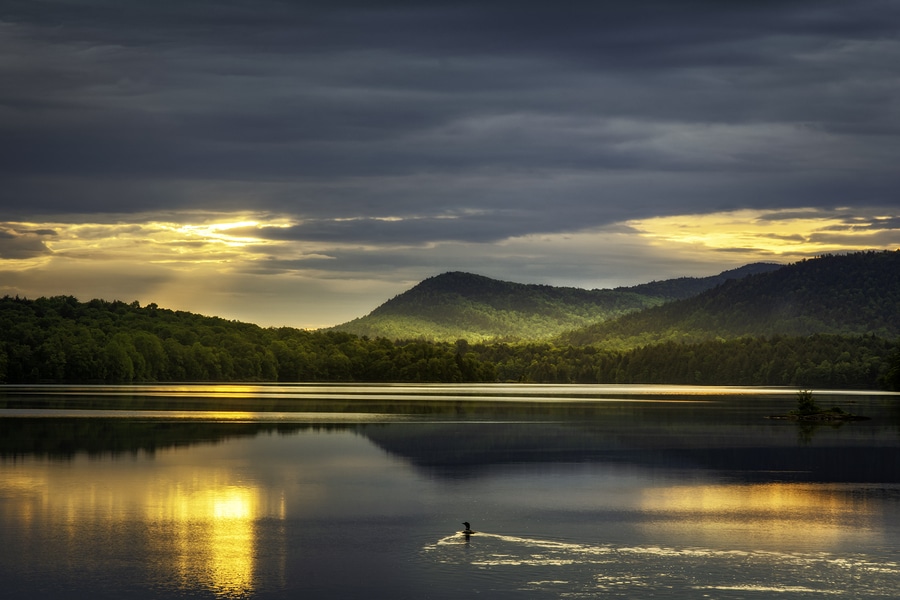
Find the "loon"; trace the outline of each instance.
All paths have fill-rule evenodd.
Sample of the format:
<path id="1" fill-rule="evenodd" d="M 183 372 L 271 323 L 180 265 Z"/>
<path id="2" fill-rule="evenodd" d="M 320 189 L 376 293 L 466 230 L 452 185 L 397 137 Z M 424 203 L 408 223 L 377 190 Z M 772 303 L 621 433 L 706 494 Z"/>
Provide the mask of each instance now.
<path id="1" fill-rule="evenodd" d="M 461 523 L 465 526 L 465 530 L 462 533 L 467 536 L 475 533 L 471 528 L 469 522 L 465 522 Z"/>

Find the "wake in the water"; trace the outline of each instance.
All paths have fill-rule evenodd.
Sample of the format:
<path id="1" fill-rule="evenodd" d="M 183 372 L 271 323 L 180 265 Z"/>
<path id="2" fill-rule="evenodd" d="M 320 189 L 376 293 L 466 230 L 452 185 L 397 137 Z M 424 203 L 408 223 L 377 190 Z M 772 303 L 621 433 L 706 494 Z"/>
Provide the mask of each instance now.
<path id="1" fill-rule="evenodd" d="M 479 531 L 477 535 L 454 533 L 424 547 L 423 554 L 430 560 L 450 568 L 463 566 L 476 569 L 480 585 L 495 593 L 542 592 L 553 598 L 561 594 L 590 597 L 599 594 L 643 595 L 657 593 L 673 597 L 694 597 L 698 590 L 714 591 L 719 599 L 761 597 L 775 593 L 783 599 L 818 597 L 824 595 L 851 598 L 893 598 L 900 587 L 900 564 L 891 557 L 714 549 L 698 547 L 630 546 L 523 537 Z"/>

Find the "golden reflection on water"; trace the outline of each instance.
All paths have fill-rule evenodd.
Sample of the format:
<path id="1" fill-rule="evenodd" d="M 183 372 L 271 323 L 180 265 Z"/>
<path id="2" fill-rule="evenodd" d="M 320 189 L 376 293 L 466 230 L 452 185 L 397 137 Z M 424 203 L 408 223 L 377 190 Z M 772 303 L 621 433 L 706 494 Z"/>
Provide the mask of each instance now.
<path id="1" fill-rule="evenodd" d="M 0 523 L 16 522 L 18 527 L 32 529 L 36 539 L 43 535 L 53 536 L 54 544 L 63 541 L 63 553 L 71 560 L 84 553 L 99 536 L 134 550 L 133 545 L 142 545 L 152 580 L 167 580 L 185 590 L 208 589 L 221 598 L 243 597 L 253 592 L 258 578 L 260 547 L 260 519 L 285 519 L 284 495 L 272 496 L 267 489 L 238 478 L 228 469 L 174 464 L 160 471 L 130 468 L 134 463 L 106 464 L 98 478 L 96 464 L 79 465 L 81 458 L 69 464 L 40 462 L 31 464 L 28 469 L 0 470 Z M 264 553 L 275 557 L 275 564 L 266 564 L 269 578 L 284 567 L 278 564 L 278 540 L 267 539 Z M 123 536 L 122 531 L 141 531 L 141 535 Z M 94 474 L 88 478 L 84 473 L 91 469 Z"/>
<path id="2" fill-rule="evenodd" d="M 262 512 L 258 489 L 225 485 L 190 490 L 179 485 L 165 491 L 165 498 L 155 500 L 148 520 L 157 524 L 168 535 L 160 535 L 156 540 L 166 546 L 173 558 L 179 578 L 185 588 L 206 587 L 223 596 L 239 596 L 253 590 L 255 577 L 255 559 L 257 540 L 256 519 Z"/>
<path id="3" fill-rule="evenodd" d="M 666 531 L 673 533 L 684 531 L 716 538 L 740 536 L 752 537 L 754 541 L 777 545 L 800 539 L 804 545 L 831 546 L 843 542 L 865 538 L 873 542 L 881 534 L 875 518 L 879 516 L 865 497 L 850 494 L 838 487 L 827 487 L 811 484 L 787 483 L 770 483 L 743 485 L 690 485 L 644 489 L 639 502 L 641 509 L 672 517 L 654 521 L 651 527 L 657 532 Z"/>

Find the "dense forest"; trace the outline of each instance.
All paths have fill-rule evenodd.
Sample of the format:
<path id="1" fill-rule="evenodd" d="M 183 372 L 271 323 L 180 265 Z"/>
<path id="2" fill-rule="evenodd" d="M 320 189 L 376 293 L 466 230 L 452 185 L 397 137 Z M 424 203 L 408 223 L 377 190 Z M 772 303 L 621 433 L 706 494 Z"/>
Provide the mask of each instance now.
<path id="1" fill-rule="evenodd" d="M 662 303 L 662 298 L 633 293 L 626 290 L 589 290 L 505 282 L 467 273 L 451 272 L 426 279 L 413 288 L 395 297 L 365 316 L 332 329 L 362 336 L 398 339 L 421 339 L 431 341 L 453 341 L 460 338 L 475 341 L 503 340 L 510 341 L 548 339 L 571 329 L 602 321 Z"/>
<path id="2" fill-rule="evenodd" d="M 342 332 L 313 332 L 289 328 L 262 328 L 255 325 L 164 309 L 152 304 L 142 308 L 138 303 L 95 300 L 83 303 L 74 298 L 65 296 L 30 300 L 6 297 L 0 300 L 0 380 L 10 382 L 64 381 L 71 382 L 190 381 L 457 381 L 463 369 L 471 380 L 484 381 L 494 377 L 458 358 L 453 345 L 364 339 Z"/>
<path id="3" fill-rule="evenodd" d="M 606 348 L 627 349 L 669 341 L 698 342 L 707 340 L 780 335 L 805 336 L 821 333 L 844 335 L 872 334 L 889 339 L 900 337 L 900 250 L 825 256 L 788 265 L 774 271 L 731 280 L 691 298 L 672 302 L 564 334 L 556 342 L 563 345 L 601 345 Z"/>
<path id="4" fill-rule="evenodd" d="M 711 340 L 690 344 L 670 342 L 626 350 L 545 343 L 491 343 L 407 341 L 361 337 L 344 332 L 270 328 L 134 303 L 98 301 L 81 302 L 70 296 L 34 299 L 0 298 L 0 381 L 11 383 L 61 382 L 266 381 L 295 382 L 478 382 L 511 381 L 559 383 L 653 383 L 779 385 L 814 387 L 900 389 L 900 353 L 895 342 L 872 335 L 831 335 L 750 337 L 727 340 Z"/>
<path id="5" fill-rule="evenodd" d="M 552 383 L 683 384 L 710 385 L 760 385 L 854 389 L 881 388 L 900 390 L 900 349 L 897 344 L 874 336 L 841 336 L 818 334 L 807 337 L 776 336 L 769 338 L 742 338 L 731 340 L 714 340 L 690 344 L 667 342 L 626 351 L 603 350 L 593 346 L 557 346 L 550 344 L 509 345 L 499 344 L 475 347 L 475 353 L 479 360 L 495 365 L 498 380 Z"/>
<path id="6" fill-rule="evenodd" d="M 606 321 L 670 301 L 694 296 L 726 281 L 778 269 L 779 265 L 767 263 L 756 263 L 708 277 L 699 278 L 685 277 L 614 289 L 587 289 L 507 282 L 468 273 L 452 272 L 429 278 L 378 307 L 368 315 L 337 326 L 332 329 L 362 336 L 398 339 L 423 339 L 431 341 L 454 341 L 458 339 L 473 341 L 546 341 L 571 330 Z"/>

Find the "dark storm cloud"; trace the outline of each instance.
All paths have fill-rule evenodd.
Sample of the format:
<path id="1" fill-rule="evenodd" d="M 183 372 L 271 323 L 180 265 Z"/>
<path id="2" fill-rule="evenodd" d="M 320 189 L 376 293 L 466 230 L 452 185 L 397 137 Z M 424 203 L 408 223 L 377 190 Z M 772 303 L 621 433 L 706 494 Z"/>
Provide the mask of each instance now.
<path id="1" fill-rule="evenodd" d="M 495 242 L 514 236 L 529 228 L 528 222 L 536 215 L 507 211 L 500 215 L 495 212 L 486 215 L 448 215 L 441 217 L 430 217 L 395 219 L 358 218 L 334 220 L 312 219 L 291 227 L 263 227 L 230 229 L 229 233 L 237 237 L 245 236 L 271 240 L 324 242 L 331 244 L 343 242 L 378 245 L 419 245 L 452 239 L 481 243 Z M 448 230 L 454 231 L 453 237 L 447 238 Z"/>
<path id="2" fill-rule="evenodd" d="M 294 215 L 300 224 L 288 231 L 264 230 L 263 234 L 308 240 L 420 244 L 435 240 L 491 241 L 526 233 L 569 231 L 631 218 L 743 208 L 834 207 L 851 203 L 896 207 L 900 41 L 900 4 L 889 2 L 756 1 L 576 2 L 247 2 L 39 1 L 5 1 L 0 9 L 0 183 L 0 209 L 4 216 L 193 209 L 250 209 Z"/>
<path id="3" fill-rule="evenodd" d="M 37 257 L 43 255 L 50 254 L 50 250 L 46 246 L 41 238 L 42 236 L 53 235 L 53 232 L 41 231 L 32 232 L 13 229 L 6 229 L 0 226 L 0 259 L 24 259 Z"/>

